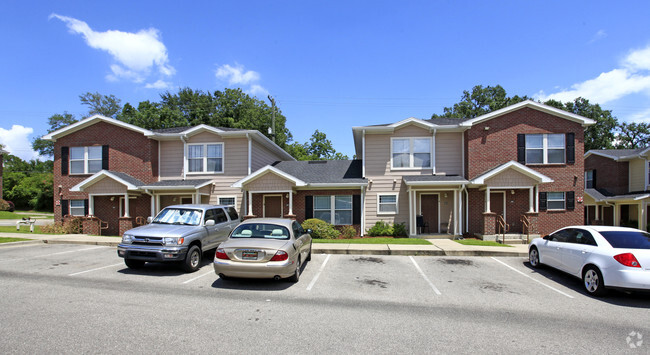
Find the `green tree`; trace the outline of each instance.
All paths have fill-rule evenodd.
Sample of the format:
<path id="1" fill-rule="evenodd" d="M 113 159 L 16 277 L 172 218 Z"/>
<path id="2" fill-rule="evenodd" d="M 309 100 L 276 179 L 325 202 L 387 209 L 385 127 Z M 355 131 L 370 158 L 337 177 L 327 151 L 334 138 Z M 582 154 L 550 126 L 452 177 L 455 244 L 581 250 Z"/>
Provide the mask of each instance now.
<path id="1" fill-rule="evenodd" d="M 88 116 L 99 114 L 108 117 L 115 118 L 122 108 L 120 104 L 121 100 L 113 95 L 103 95 L 97 92 L 93 93 L 87 92 L 79 96 L 81 103 L 89 107 Z"/>
<path id="2" fill-rule="evenodd" d="M 301 144 L 299 142 L 295 142 L 287 146 L 287 152 L 298 160 L 349 160 L 348 156 L 336 151 L 333 147 L 332 142 L 327 137 L 325 133 L 318 130 L 316 130 L 311 137 L 309 142 Z"/>
<path id="3" fill-rule="evenodd" d="M 623 122 L 619 127 L 620 132 L 617 136 L 616 149 L 629 149 L 642 148 L 650 146 L 650 124 L 646 123 L 629 123 Z"/>
<path id="4" fill-rule="evenodd" d="M 74 123 L 78 121 L 75 116 L 67 112 L 62 113 L 64 114 L 54 114 L 48 118 L 48 124 L 51 128 L 48 128 L 48 133 L 55 131 L 70 124 Z M 32 149 L 38 152 L 40 156 L 53 157 L 54 142 L 44 140 L 40 138 L 35 138 L 32 142 Z"/>
<path id="5" fill-rule="evenodd" d="M 3 189 L 5 199 L 13 202 L 18 209 L 34 209 L 48 211 L 53 211 L 53 161 L 48 161 L 42 162 L 37 160 L 25 161 L 13 155 L 5 155 L 5 161 L 3 175 Z"/>
<path id="6" fill-rule="evenodd" d="M 464 91 L 460 101 L 451 107 L 445 107 L 442 115 L 433 114 L 432 118 L 442 117 L 453 118 L 473 118 L 517 103 L 529 99 L 527 96 L 520 97 L 516 95 L 512 97 L 507 96 L 505 89 L 499 85 L 482 87 L 482 85 L 477 85 L 472 88 L 471 92 L 466 90 Z"/>

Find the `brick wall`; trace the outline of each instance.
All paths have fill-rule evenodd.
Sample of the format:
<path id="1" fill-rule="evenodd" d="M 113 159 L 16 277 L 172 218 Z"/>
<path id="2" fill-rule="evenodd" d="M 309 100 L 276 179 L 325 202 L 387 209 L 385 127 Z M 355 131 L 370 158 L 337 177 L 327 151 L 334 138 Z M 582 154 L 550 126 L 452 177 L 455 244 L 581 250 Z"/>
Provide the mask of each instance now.
<path id="1" fill-rule="evenodd" d="M 56 222 L 61 220 L 61 207 L 56 202 L 62 199 L 68 200 L 73 199 L 87 199 L 88 195 L 83 192 L 70 192 L 69 189 L 92 175 L 61 175 L 61 147 L 98 146 L 109 145 L 109 170 L 122 172 L 130 175 L 146 183 L 156 182 L 158 178 L 158 142 L 147 138 L 140 133 L 136 132 L 104 122 L 100 122 L 60 138 L 54 144 L 54 197 L 55 205 L 54 210 Z M 117 220 L 113 223 L 117 225 Z M 148 211 L 145 216 L 149 215 Z"/>
<path id="2" fill-rule="evenodd" d="M 539 192 L 558 192 L 575 191 L 576 202 L 584 193 L 584 129 L 580 124 L 567 120 L 530 108 L 524 108 L 475 125 L 465 133 L 467 152 L 467 178 L 472 179 L 495 167 L 510 161 L 517 161 L 517 134 L 566 133 L 573 132 L 575 136 L 575 164 L 545 165 L 527 165 L 531 168 L 553 179 L 553 183 L 539 184 Z M 538 219 L 540 233 L 547 234 L 558 228 L 569 225 L 582 223 L 584 211 L 582 204 L 576 203 L 575 209 L 571 211 L 550 212 L 540 211 Z M 471 199 L 472 193 L 470 192 L 470 206 L 477 205 L 482 209 L 482 204 Z M 480 217 L 470 211 L 469 220 Z M 470 227 L 470 233 L 475 231 Z"/>
<path id="3" fill-rule="evenodd" d="M 624 194 L 628 192 L 629 176 L 629 164 L 627 161 L 623 162 L 617 162 L 612 159 L 597 155 L 591 154 L 584 160 L 585 168 L 584 166 L 585 171 L 592 170 L 596 170 L 596 188 L 606 190 L 610 193 L 615 195 L 620 194 Z"/>

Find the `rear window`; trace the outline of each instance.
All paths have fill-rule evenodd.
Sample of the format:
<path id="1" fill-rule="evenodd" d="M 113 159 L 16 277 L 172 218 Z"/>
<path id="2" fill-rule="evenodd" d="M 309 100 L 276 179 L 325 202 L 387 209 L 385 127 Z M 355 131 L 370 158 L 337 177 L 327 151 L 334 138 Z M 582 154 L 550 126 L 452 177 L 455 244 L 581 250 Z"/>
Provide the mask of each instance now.
<path id="1" fill-rule="evenodd" d="M 599 233 L 615 248 L 636 249 L 650 249 L 650 234 L 645 232 L 639 231 L 603 231 Z"/>
<path id="2" fill-rule="evenodd" d="M 253 223 L 249 224 L 243 224 L 237 227 L 231 234 L 231 238 L 253 238 L 276 239 L 289 239 L 289 230 L 285 227 L 279 225 L 262 223 Z"/>

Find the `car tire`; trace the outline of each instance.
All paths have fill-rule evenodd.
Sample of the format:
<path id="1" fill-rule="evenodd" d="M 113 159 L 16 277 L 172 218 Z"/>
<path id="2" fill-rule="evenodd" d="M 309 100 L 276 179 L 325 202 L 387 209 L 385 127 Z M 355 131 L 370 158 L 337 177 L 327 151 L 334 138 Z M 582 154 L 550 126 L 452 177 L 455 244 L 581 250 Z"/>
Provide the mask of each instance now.
<path id="1" fill-rule="evenodd" d="M 202 253 L 200 249 L 197 245 L 193 245 L 189 249 L 183 262 L 183 270 L 189 273 L 194 272 L 198 270 L 201 264 L 202 257 Z"/>
<path id="2" fill-rule="evenodd" d="M 309 252 L 306 258 L 307 263 L 308 262 L 311 261 L 312 257 L 312 248 L 313 244 L 311 242 L 310 245 Z"/>
<path id="3" fill-rule="evenodd" d="M 296 263 L 296 269 L 293 276 L 292 275 L 289 279 L 290 282 L 296 283 L 299 281 L 301 265 L 300 258 L 299 256 Z"/>
<path id="4" fill-rule="evenodd" d="M 582 276 L 583 285 L 588 294 L 597 297 L 602 296 L 606 293 L 606 289 L 604 285 L 604 280 L 602 274 L 598 268 L 594 266 L 587 266 L 583 272 L 583 278 Z"/>
<path id="5" fill-rule="evenodd" d="M 532 268 L 540 268 L 541 266 L 539 254 L 539 252 L 537 248 L 533 246 L 530 250 L 529 253 L 529 262 Z"/>
<path id="6" fill-rule="evenodd" d="M 124 261 L 126 266 L 131 269 L 138 269 L 142 268 L 145 264 L 145 261 L 139 260 L 129 259 L 125 258 Z"/>

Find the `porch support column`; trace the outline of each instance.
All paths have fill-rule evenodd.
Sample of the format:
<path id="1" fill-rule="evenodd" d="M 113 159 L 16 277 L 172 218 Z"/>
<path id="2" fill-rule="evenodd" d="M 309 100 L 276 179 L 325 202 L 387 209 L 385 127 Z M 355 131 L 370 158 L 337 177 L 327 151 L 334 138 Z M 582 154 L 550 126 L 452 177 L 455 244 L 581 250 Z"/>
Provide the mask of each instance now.
<path id="1" fill-rule="evenodd" d="M 150 201 L 150 211 L 151 217 L 154 217 L 156 215 L 155 210 L 155 197 L 153 196 L 151 196 Z"/>
<path id="2" fill-rule="evenodd" d="M 413 194 L 413 190 L 409 189 L 408 191 L 409 203 L 409 234 L 412 235 L 416 235 L 416 227 L 414 221 L 415 210 L 413 200 L 414 202 Z"/>
<path id="3" fill-rule="evenodd" d="M 89 195 L 89 214 L 90 216 L 94 216 L 94 195 L 90 194 Z"/>
<path id="4" fill-rule="evenodd" d="M 536 195 L 535 202 L 535 212 L 539 212 L 539 185 L 535 185 L 535 197 Z"/>
<path id="5" fill-rule="evenodd" d="M 614 204 L 612 204 L 613 212 L 613 224 L 614 226 L 618 226 L 619 225 L 618 214 L 618 210 L 617 212 L 618 205 Z"/>
<path id="6" fill-rule="evenodd" d="M 290 190 L 288 194 L 289 194 L 289 215 L 293 215 L 293 192 Z"/>
<path id="7" fill-rule="evenodd" d="M 595 220 L 599 220 L 599 213 L 600 205 L 597 204 L 599 203 L 596 203 L 595 208 Z"/>
<path id="8" fill-rule="evenodd" d="M 360 196 L 361 202 L 361 215 L 360 236 L 363 237 L 365 233 L 365 187 L 362 186 L 361 189 L 361 198 Z"/>
<path id="9" fill-rule="evenodd" d="M 155 207 L 156 205 L 153 215 L 155 216 L 159 210 L 161 205 L 160 202 L 160 195 L 155 195 L 156 202 Z"/>
<path id="10" fill-rule="evenodd" d="M 253 199 L 252 197 L 252 193 L 249 189 L 248 194 L 248 215 L 252 215 L 253 211 L 252 203 Z"/>
<path id="11" fill-rule="evenodd" d="M 125 193 L 124 196 L 125 201 L 124 210 L 124 216 L 122 217 L 130 217 L 129 208 L 129 198 L 128 193 Z"/>
<path id="12" fill-rule="evenodd" d="M 485 212 L 491 212 L 490 205 L 490 189 L 491 188 L 487 187 L 486 192 L 486 203 Z"/>
<path id="13" fill-rule="evenodd" d="M 462 196 L 462 192 L 460 188 L 454 193 L 457 195 L 458 205 L 458 207 L 456 211 L 457 219 L 456 225 L 458 226 L 458 235 L 462 235 L 463 234 L 462 217 L 463 203 Z"/>
<path id="14" fill-rule="evenodd" d="M 458 227 L 457 229 L 458 223 L 458 204 L 457 191 L 453 190 L 453 207 L 454 205 L 453 212 L 453 235 L 457 235 L 458 233 Z M 448 228 L 449 230 L 449 225 Z"/>
<path id="15" fill-rule="evenodd" d="M 535 211 L 534 208 L 534 189 L 532 186 L 529 190 L 529 213 L 533 213 Z"/>
<path id="16" fill-rule="evenodd" d="M 645 230 L 645 206 L 642 200 L 638 204 L 638 228 L 644 230 Z"/>

